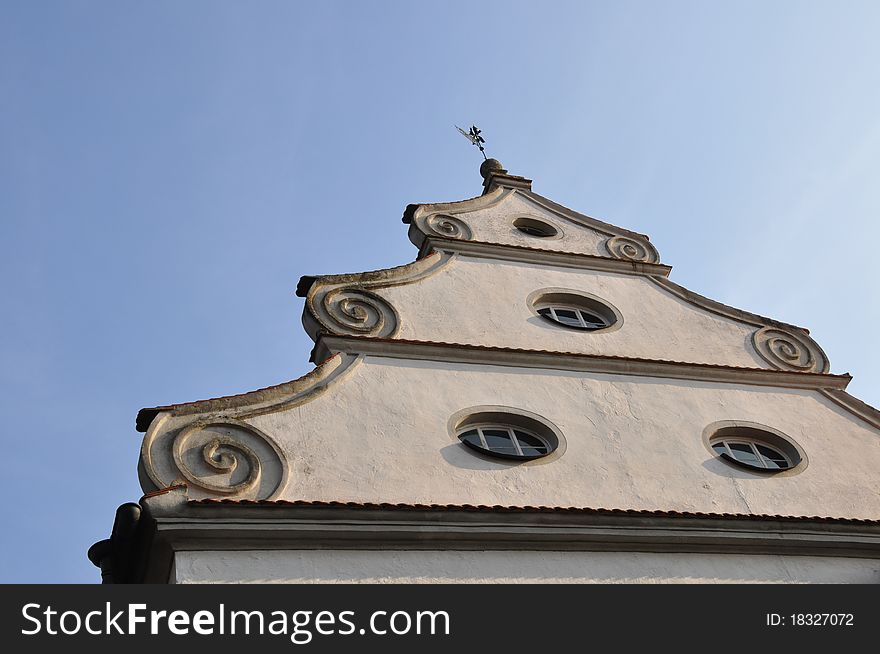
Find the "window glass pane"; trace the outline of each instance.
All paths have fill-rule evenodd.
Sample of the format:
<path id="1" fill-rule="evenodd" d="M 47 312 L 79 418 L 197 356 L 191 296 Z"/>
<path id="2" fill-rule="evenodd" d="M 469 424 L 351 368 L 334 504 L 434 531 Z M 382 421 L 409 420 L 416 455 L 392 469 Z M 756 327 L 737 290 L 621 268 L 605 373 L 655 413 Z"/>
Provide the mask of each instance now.
<path id="1" fill-rule="evenodd" d="M 769 459 L 778 460 L 785 460 L 785 457 L 778 452 L 764 445 L 756 444 L 758 451 L 765 457 Z"/>
<path id="2" fill-rule="evenodd" d="M 765 459 L 768 468 L 781 469 L 789 468 L 789 464 L 783 455 L 777 451 L 767 446 L 756 444 L 757 449 Z"/>
<path id="3" fill-rule="evenodd" d="M 517 454 L 516 449 L 507 430 L 484 428 L 482 432 L 487 444 L 488 449 L 496 452 L 508 454 Z"/>
<path id="4" fill-rule="evenodd" d="M 469 430 L 459 435 L 459 438 L 464 442 L 477 447 L 482 448 L 482 443 L 477 430 Z"/>
<path id="5" fill-rule="evenodd" d="M 537 310 L 540 315 L 552 318 L 552 316 L 550 308 L 542 308 Z"/>
<path id="6" fill-rule="evenodd" d="M 712 444 L 711 446 L 718 454 L 722 454 L 727 452 L 726 447 L 722 441 L 719 441 Z"/>
<path id="7" fill-rule="evenodd" d="M 543 441 L 532 435 L 516 430 L 515 433 L 518 443 L 519 442 L 523 455 L 528 456 L 534 456 L 548 453 L 548 448 Z"/>
<path id="8" fill-rule="evenodd" d="M 575 310 L 569 309 L 556 308 L 555 311 L 557 320 L 562 323 L 580 327 L 581 323 Z"/>
<path id="9" fill-rule="evenodd" d="M 752 465 L 763 467 L 761 463 L 749 444 L 737 443 L 729 443 L 729 447 L 734 457 L 739 461 Z"/>

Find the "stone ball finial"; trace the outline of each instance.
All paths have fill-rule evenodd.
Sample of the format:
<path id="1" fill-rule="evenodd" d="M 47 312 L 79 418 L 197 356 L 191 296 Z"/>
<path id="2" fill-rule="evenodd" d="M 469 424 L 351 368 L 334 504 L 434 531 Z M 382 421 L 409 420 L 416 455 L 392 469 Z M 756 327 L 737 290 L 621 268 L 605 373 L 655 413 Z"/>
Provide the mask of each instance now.
<path id="1" fill-rule="evenodd" d="M 480 167 L 480 174 L 485 180 L 493 172 L 506 172 L 501 162 L 493 158 L 484 160 Z"/>

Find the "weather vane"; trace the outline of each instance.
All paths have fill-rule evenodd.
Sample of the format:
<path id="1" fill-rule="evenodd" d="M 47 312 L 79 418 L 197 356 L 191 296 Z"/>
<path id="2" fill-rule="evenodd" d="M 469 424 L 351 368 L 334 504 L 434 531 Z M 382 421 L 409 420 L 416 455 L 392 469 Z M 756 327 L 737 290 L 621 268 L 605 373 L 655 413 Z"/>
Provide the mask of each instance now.
<path id="1" fill-rule="evenodd" d="M 455 125 L 456 129 L 474 145 L 478 147 L 484 158 L 484 160 L 488 160 L 483 145 L 485 141 L 481 135 L 481 130 L 474 125 L 471 126 L 470 130 L 466 132 L 465 130 Z"/>

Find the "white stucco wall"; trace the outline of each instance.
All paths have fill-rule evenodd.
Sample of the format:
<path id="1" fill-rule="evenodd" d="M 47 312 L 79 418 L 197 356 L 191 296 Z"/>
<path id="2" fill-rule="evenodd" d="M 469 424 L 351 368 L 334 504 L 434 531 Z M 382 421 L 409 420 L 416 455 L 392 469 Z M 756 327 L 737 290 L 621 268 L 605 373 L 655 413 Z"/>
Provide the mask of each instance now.
<path id="1" fill-rule="evenodd" d="M 281 499 L 422 503 L 541 505 L 870 518 L 880 518 L 880 434 L 814 391 L 508 367 L 368 358 L 328 392 L 296 408 L 247 420 L 274 439 L 291 469 Z M 519 464 L 484 458 L 462 445 L 448 429 L 450 415 L 477 405 L 502 405 L 537 413 L 556 425 L 565 436 L 565 452 L 560 456 Z M 802 447 L 810 463 L 801 469 L 769 477 L 734 467 L 717 458 L 704 443 L 703 432 L 709 424 L 724 420 L 752 421 L 782 431 Z"/>
<path id="2" fill-rule="evenodd" d="M 473 240 L 534 248 L 603 256 L 610 256 L 602 245 L 610 235 L 602 233 L 574 222 L 546 208 L 529 198 L 515 191 L 507 191 L 500 201 L 488 207 L 465 213 L 444 211 L 440 213 L 450 213 L 467 224 L 473 235 Z M 522 233 L 513 226 L 513 221 L 520 217 L 529 217 L 553 225 L 560 233 L 558 237 L 548 238 L 538 238 Z"/>
<path id="3" fill-rule="evenodd" d="M 762 555 L 580 552 L 484 551 L 361 551 L 339 550 L 277 551 L 223 551 L 176 552 L 173 582 L 179 583 L 573 583 L 880 583 L 880 560 L 825 557 L 794 557 Z"/>
<path id="4" fill-rule="evenodd" d="M 754 350 L 750 335 L 758 328 L 704 310 L 675 296 L 642 276 L 559 268 L 542 265 L 491 260 L 459 255 L 434 275 L 413 283 L 372 290 L 391 303 L 401 317 L 398 338 L 633 357 L 752 367 L 770 367 Z M 532 292 L 548 288 L 569 289 L 601 298 L 618 309 L 623 318 L 622 327 L 612 331 L 594 333 L 560 327 L 535 314 L 526 301 Z"/>

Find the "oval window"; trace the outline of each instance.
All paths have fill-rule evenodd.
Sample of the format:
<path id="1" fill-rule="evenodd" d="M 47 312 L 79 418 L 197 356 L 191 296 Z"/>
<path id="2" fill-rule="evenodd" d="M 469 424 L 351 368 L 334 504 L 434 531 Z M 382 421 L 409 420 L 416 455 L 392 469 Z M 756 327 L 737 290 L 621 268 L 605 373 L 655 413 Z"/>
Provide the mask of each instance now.
<path id="1" fill-rule="evenodd" d="M 616 325 L 615 329 L 621 324 L 622 320 L 620 313 L 606 303 L 594 297 L 568 292 L 549 291 L 533 293 L 529 298 L 533 310 L 542 318 L 559 326 L 567 328 L 588 331 L 604 330 Z"/>
<path id="2" fill-rule="evenodd" d="M 460 443 L 470 449 L 493 458 L 511 459 L 523 462 L 550 456 L 555 459 L 565 451 L 564 439 L 558 428 L 543 417 L 517 408 L 497 406 L 480 406 L 460 411 L 450 418 L 450 435 L 454 436 Z"/>
<path id="3" fill-rule="evenodd" d="M 520 232 L 532 237 L 541 238 L 550 238 L 559 235 L 559 230 L 553 226 L 545 222 L 531 218 L 522 217 L 514 220 L 513 225 Z"/>
<path id="4" fill-rule="evenodd" d="M 742 426 L 733 426 L 720 429 L 709 439 L 709 445 L 714 452 L 727 462 L 756 471 L 765 472 L 779 472 L 793 468 L 801 462 L 802 458 L 800 453 L 794 445 L 778 434 L 754 427 Z"/>
<path id="5" fill-rule="evenodd" d="M 458 434 L 459 439 L 466 445 L 472 448 L 494 456 L 526 460 L 544 456 L 550 453 L 553 448 L 549 442 L 537 434 L 519 427 L 495 424 L 470 426 Z"/>

